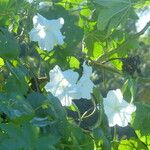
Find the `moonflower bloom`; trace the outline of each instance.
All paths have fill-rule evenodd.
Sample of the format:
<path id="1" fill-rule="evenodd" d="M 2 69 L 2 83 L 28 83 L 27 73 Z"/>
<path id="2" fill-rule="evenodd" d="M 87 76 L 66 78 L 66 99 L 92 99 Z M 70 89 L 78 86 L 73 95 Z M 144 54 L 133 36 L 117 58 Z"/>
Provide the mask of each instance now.
<path id="1" fill-rule="evenodd" d="M 53 95 L 59 99 L 63 107 L 64 106 L 70 106 L 72 103 L 72 99 L 79 99 L 78 93 L 77 90 L 76 82 L 77 82 L 79 76 L 78 73 L 75 72 L 71 70 L 67 70 L 62 72 L 59 66 L 57 65 L 50 71 L 49 76 L 50 74 L 50 82 L 47 83 L 45 87 L 45 88 L 47 92 L 51 92 Z"/>
<path id="2" fill-rule="evenodd" d="M 38 42 L 39 47 L 44 50 L 50 51 L 55 47 L 53 46 L 59 45 L 61 45 L 65 42 L 63 41 L 65 37 L 62 34 L 60 30 L 62 27 L 64 23 L 64 19 L 62 18 L 61 18 L 54 20 L 48 20 L 39 14 L 38 14 L 33 17 L 33 23 L 34 27 L 29 33 L 30 39 L 33 41 Z"/>
<path id="3" fill-rule="evenodd" d="M 109 125 L 111 127 L 115 126 L 116 125 L 120 125 L 118 126 L 124 127 L 128 125 L 128 122 L 132 121 L 131 120 L 131 114 L 136 111 L 136 106 L 132 104 L 130 104 L 123 99 L 123 96 L 120 89 L 116 89 L 118 90 L 110 90 L 108 93 L 106 99 L 105 97 L 103 103 L 104 107 L 104 111 L 108 119 Z"/>
<path id="4" fill-rule="evenodd" d="M 83 74 L 81 78 L 80 79 L 77 84 L 79 92 L 80 92 L 80 98 L 91 99 L 91 95 L 94 85 L 90 78 L 90 77 L 92 73 L 92 67 L 86 65 L 85 61 L 83 64 Z"/>

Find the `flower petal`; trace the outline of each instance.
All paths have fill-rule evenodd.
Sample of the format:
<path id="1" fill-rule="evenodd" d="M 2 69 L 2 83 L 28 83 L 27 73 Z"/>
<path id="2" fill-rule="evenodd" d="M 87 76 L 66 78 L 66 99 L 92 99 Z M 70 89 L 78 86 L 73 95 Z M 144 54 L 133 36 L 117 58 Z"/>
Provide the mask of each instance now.
<path id="1" fill-rule="evenodd" d="M 38 25 L 43 26 L 45 26 L 46 22 L 46 20 L 42 15 L 38 14 L 33 17 L 33 23 L 35 29 L 36 27 L 37 29 Z"/>
<path id="2" fill-rule="evenodd" d="M 90 78 L 90 77 L 92 73 L 92 67 L 91 67 L 87 65 L 86 64 L 84 61 L 83 66 L 83 74 L 79 81 L 78 81 L 77 85 L 80 92 L 80 98 L 91 99 L 91 95 L 94 85 Z"/>
<path id="3" fill-rule="evenodd" d="M 128 119 L 127 119 L 125 114 L 116 113 L 113 118 L 113 121 L 116 126 L 116 124 L 122 127 L 124 127 L 128 125 Z"/>
<path id="4" fill-rule="evenodd" d="M 63 72 L 66 79 L 70 82 L 74 83 L 74 85 L 77 81 L 79 77 L 78 73 L 73 71 L 74 70 L 68 69 L 70 70 L 67 70 Z"/>
<path id="5" fill-rule="evenodd" d="M 39 39 L 40 38 L 36 35 L 38 34 L 37 30 L 36 30 L 33 28 L 29 33 L 30 39 L 33 41 L 38 41 Z"/>

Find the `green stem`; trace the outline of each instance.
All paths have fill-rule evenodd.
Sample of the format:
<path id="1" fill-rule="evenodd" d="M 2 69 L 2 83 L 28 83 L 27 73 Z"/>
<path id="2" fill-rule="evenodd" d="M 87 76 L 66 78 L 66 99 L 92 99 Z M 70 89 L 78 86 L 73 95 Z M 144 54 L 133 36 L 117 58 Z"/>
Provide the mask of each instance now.
<path id="1" fill-rule="evenodd" d="M 114 126 L 114 134 L 113 141 L 117 141 L 118 140 L 117 135 L 117 128 L 118 127 Z"/>
<path id="2" fill-rule="evenodd" d="M 97 106 L 96 105 L 95 101 L 93 99 L 95 99 L 94 95 L 92 93 L 92 95 L 93 100 L 92 98 L 93 106 L 93 107 L 86 111 L 84 113 L 81 117 L 81 120 L 88 118 L 93 115 L 96 111 Z M 92 110 L 93 108 L 93 110 L 89 115 L 88 112 Z"/>
<path id="3" fill-rule="evenodd" d="M 90 60 L 92 65 L 99 67 L 110 72 L 120 74 L 118 75 L 123 75 L 122 72 L 114 68 L 107 66 L 96 61 Z"/>
<path id="4" fill-rule="evenodd" d="M 79 121 L 78 125 L 80 126 L 82 120 L 80 111 L 74 102 L 72 102 L 72 103 L 78 114 Z"/>

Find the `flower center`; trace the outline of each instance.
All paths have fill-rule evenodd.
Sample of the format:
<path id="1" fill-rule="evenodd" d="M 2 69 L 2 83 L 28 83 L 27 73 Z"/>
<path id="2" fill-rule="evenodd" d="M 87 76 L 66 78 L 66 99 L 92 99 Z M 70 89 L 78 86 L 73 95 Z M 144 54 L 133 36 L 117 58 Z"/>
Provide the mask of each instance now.
<path id="1" fill-rule="evenodd" d="M 43 26 L 44 31 L 47 32 L 51 30 L 51 26 L 49 25 L 45 26 Z"/>

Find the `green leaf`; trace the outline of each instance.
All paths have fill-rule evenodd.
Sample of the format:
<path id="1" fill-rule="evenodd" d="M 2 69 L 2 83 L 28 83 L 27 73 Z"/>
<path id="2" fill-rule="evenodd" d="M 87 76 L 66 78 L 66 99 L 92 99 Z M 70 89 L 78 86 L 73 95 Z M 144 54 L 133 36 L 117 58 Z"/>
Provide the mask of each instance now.
<path id="1" fill-rule="evenodd" d="M 4 62 L 2 58 L 0 58 L 0 67 L 4 65 Z"/>
<path id="2" fill-rule="evenodd" d="M 73 149 L 82 150 L 93 150 L 94 148 L 94 143 L 92 139 L 89 135 L 84 133 L 81 128 L 78 127 L 72 124 L 72 126 L 70 123 L 71 133 L 72 145 Z"/>
<path id="3" fill-rule="evenodd" d="M 143 8 L 150 5 L 150 1 L 148 0 L 136 0 L 136 4 L 135 2 L 134 7 L 140 9 L 138 8 Z"/>
<path id="4" fill-rule="evenodd" d="M 97 147 L 102 147 L 102 149 L 105 149 L 110 150 L 111 148 L 111 144 L 107 137 L 106 138 L 106 133 L 101 129 L 103 128 L 96 128 L 93 132 L 94 137 L 96 142 Z"/>
<path id="5" fill-rule="evenodd" d="M 0 0 L 0 13 L 4 12 L 3 13 L 8 13 L 8 10 L 10 10 L 12 5 L 14 1 L 12 0 Z M 5 14 L 3 14 L 3 15 L 4 15 Z"/>
<path id="6" fill-rule="evenodd" d="M 135 130 L 139 130 L 142 136 L 144 135 L 147 136 L 145 135 L 150 135 L 150 127 L 149 123 L 150 119 L 150 105 L 146 104 L 138 103 L 136 103 L 136 110 L 135 115 L 133 120 L 132 125 Z"/>
<path id="7" fill-rule="evenodd" d="M 121 48 L 121 50 L 118 50 L 117 53 L 119 57 L 123 57 L 127 55 L 128 53 L 132 51 L 132 52 L 139 48 L 139 42 L 137 38 L 133 38 L 129 40 L 124 44 L 123 45 Z"/>
<path id="8" fill-rule="evenodd" d="M 38 150 L 42 150 L 40 149 L 47 150 L 56 150 L 54 146 L 53 145 L 57 143 L 59 140 L 60 139 L 54 136 L 44 136 L 39 138 L 38 139 L 35 144 L 35 149 Z"/>
<path id="9" fill-rule="evenodd" d="M 127 101 L 132 103 L 135 99 L 135 98 L 137 91 L 137 83 L 132 77 L 128 76 L 127 75 L 127 79 L 122 88 L 122 90 L 124 97 Z"/>
<path id="10" fill-rule="evenodd" d="M 2 141 L 0 141 L 0 145 L 0 150 L 5 150 L 1 147 L 10 149 L 10 145 L 9 147 L 8 143 L 13 144 L 12 147 L 13 150 L 26 149 L 34 149 L 39 150 L 43 149 L 46 150 L 50 150 L 54 149 L 55 150 L 53 146 L 55 144 L 59 141 L 59 139 L 58 137 L 50 136 L 52 135 L 46 136 L 40 136 L 39 138 L 39 132 L 38 128 L 35 127 L 28 123 L 25 123 L 20 126 L 15 125 L 15 124 L 10 123 L 8 124 L 0 124 L 0 127 L 4 134 L 9 135 Z"/>
<path id="11" fill-rule="evenodd" d="M 1 141 L 0 144 L 0 150 L 17 150 L 22 146 L 19 144 L 22 144 L 18 142 L 17 143 L 15 139 L 5 139 Z"/>
<path id="12" fill-rule="evenodd" d="M 136 133 L 138 137 L 141 141 L 147 145 L 148 149 L 150 149 L 150 135 L 146 136 L 142 136 L 140 132 L 140 130 L 136 130 Z"/>
<path id="13" fill-rule="evenodd" d="M 37 92 L 34 92 L 30 93 L 27 97 L 28 102 L 29 102 L 34 109 L 36 109 L 40 107 L 42 107 L 42 106 L 47 99 L 46 96 L 45 96 L 42 94 Z"/>
<path id="14" fill-rule="evenodd" d="M 59 100 L 51 94 L 49 93 L 48 97 L 47 97 L 42 94 L 37 92 L 32 92 L 34 93 L 29 94 L 27 98 L 28 101 L 34 109 L 37 116 L 38 117 L 40 117 L 40 120 L 42 119 L 43 121 L 38 121 L 39 119 L 34 119 L 33 118 L 32 123 L 38 126 L 45 125 L 43 126 L 49 125 L 51 129 L 53 134 L 55 135 L 59 135 L 68 136 L 67 122 L 66 115 L 64 108 L 61 104 Z M 44 119 L 44 117 L 48 117 L 48 119 Z M 43 116 L 43 119 L 42 118 Z M 56 131 L 53 131 L 54 130 Z"/>
<path id="15" fill-rule="evenodd" d="M 140 140 L 135 138 L 132 138 L 128 140 L 121 140 L 120 144 L 119 145 L 118 150 L 148 150 L 148 149 Z"/>
<path id="16" fill-rule="evenodd" d="M 70 68 L 74 68 L 78 69 L 80 64 L 79 60 L 76 58 L 72 56 L 70 56 L 69 58 L 68 56 L 68 60 L 69 62 Z"/>
<path id="17" fill-rule="evenodd" d="M 63 106 L 61 104 L 58 98 L 54 97 L 53 95 L 49 93 L 48 98 L 50 102 L 53 107 L 53 111 L 55 115 L 55 116 L 57 119 L 65 121 L 66 119 L 66 113 Z"/>
<path id="18" fill-rule="evenodd" d="M 10 124 L 0 124 L 0 126 L 1 130 L 7 134 L 8 134 L 9 137 L 12 138 L 16 139 L 20 141 L 21 139 L 20 140 L 21 135 L 21 131 L 19 130 L 17 126 L 16 126 L 12 123 L 8 123 Z"/>
<path id="19" fill-rule="evenodd" d="M 100 87 L 94 87 L 93 89 L 93 93 L 97 103 L 101 104 L 103 99 L 103 98 L 100 92 Z"/>
<path id="20" fill-rule="evenodd" d="M 84 50 L 84 52 L 86 52 L 88 56 L 89 56 L 95 60 L 96 59 L 102 55 L 103 53 L 103 46 L 101 42 L 100 43 L 100 38 L 101 38 L 99 34 L 96 34 L 99 32 L 93 31 L 89 33 L 87 37 L 85 37 L 85 42 L 86 46 Z"/>
<path id="21" fill-rule="evenodd" d="M 16 68 L 12 67 L 8 62 L 7 68 L 8 66 L 8 68 L 11 72 L 14 75 L 10 75 L 7 80 L 5 87 L 6 88 L 6 92 L 11 93 L 9 94 L 13 93 L 17 93 L 19 95 L 25 95 L 27 93 L 28 89 L 28 85 L 25 79 L 26 75 L 24 71 L 23 72 L 22 68 L 18 67 Z"/>
<path id="22" fill-rule="evenodd" d="M 123 43 L 119 45 L 114 49 L 101 56 L 99 59 L 104 59 L 105 57 L 105 59 L 117 53 L 119 57 L 125 57 L 128 53 L 129 55 L 129 52 L 136 50 L 138 47 L 139 49 L 139 43 L 137 39 L 138 38 L 133 35 L 132 35 L 128 37 L 127 38 Z M 133 45 L 132 43 L 133 41 Z"/>
<path id="23" fill-rule="evenodd" d="M 14 4 L 17 2 L 14 0 L 0 0 L 0 15 L 1 13 L 0 20 L 0 26 L 4 26 L 9 24 L 10 23 L 12 26 L 12 22 L 10 21 L 9 23 L 9 21 L 10 17 L 12 20 L 13 13 L 14 15 L 15 8 Z"/>
<path id="24" fill-rule="evenodd" d="M 19 53 L 19 47 L 16 40 L 13 35 L 6 30 L 7 29 L 1 28 L 0 29 L 0 57 L 4 58 L 5 59 L 14 59 L 18 57 Z"/>
<path id="25" fill-rule="evenodd" d="M 103 48 L 99 42 L 95 42 L 93 46 L 93 52 L 91 49 L 92 53 L 92 54 L 89 55 L 93 56 L 94 59 L 96 59 L 100 56 L 103 51 Z M 89 51 L 88 51 L 89 53 L 91 52 Z"/>
<path id="26" fill-rule="evenodd" d="M 114 1 L 108 0 L 94 0 L 94 2 L 102 6 L 109 7 L 113 6 L 115 4 L 121 4 L 119 3 L 125 4 L 123 3 L 127 4 L 125 3 L 129 4 L 127 3 L 131 1 L 121 0 L 112 0 Z"/>
<path id="27" fill-rule="evenodd" d="M 34 92 L 30 93 L 27 97 L 27 100 L 30 104 L 35 112 L 36 116 L 37 117 L 44 118 L 48 116 L 48 114 L 50 118 L 53 117 L 51 118 L 55 118 L 55 116 L 52 109 L 50 108 L 52 107 L 50 102 L 46 96 L 40 93 L 36 92 Z M 40 122 L 35 123 L 37 122 L 33 119 L 33 121 L 32 119 L 34 125 L 34 122 L 37 126 L 39 124 L 40 126 Z"/>
<path id="28" fill-rule="evenodd" d="M 96 0 L 95 2 L 100 5 L 104 7 L 105 8 L 100 8 L 99 13 L 97 26 L 99 30 L 104 30 L 108 24 L 109 22 L 110 21 L 111 21 L 110 23 L 113 24 L 112 27 L 117 27 L 123 20 L 124 22 L 124 19 L 130 10 L 131 8 L 131 2 L 128 0 L 116 0 L 112 1 Z M 115 16 L 115 20 L 114 18 Z"/>
<path id="29" fill-rule="evenodd" d="M 55 133 L 62 136 L 65 138 L 69 138 L 68 137 L 70 133 L 68 131 L 68 124 L 66 116 L 66 113 L 64 108 L 61 104 L 58 98 L 53 96 L 51 93 L 49 93 L 48 98 L 51 105 L 51 109 L 50 113 L 53 114 L 54 118 L 55 117 L 56 122 L 53 124 L 58 127 L 56 129 L 58 133 Z M 54 130 L 53 127 L 52 130 Z"/>
<path id="30" fill-rule="evenodd" d="M 32 107 L 28 104 L 30 103 L 26 102 L 24 98 L 20 96 L 13 94 L 15 95 L 5 95 L 2 93 L 0 93 L 0 102 L 1 100 L 0 107 L 0 112 L 2 112 L 7 115 L 8 118 L 9 116 L 9 119 L 14 119 L 12 120 L 25 116 L 23 117 L 27 116 L 26 117 L 28 116 L 28 118 L 32 117 L 33 112 Z M 27 115 L 31 115 L 30 117 Z"/>
<path id="31" fill-rule="evenodd" d="M 7 147 L 7 142 L 6 144 L 7 140 L 10 140 L 8 141 L 16 146 L 14 147 L 16 147 L 18 148 L 14 150 L 18 150 L 20 148 L 29 148 L 29 146 L 27 142 L 26 144 L 26 140 L 30 138 L 24 139 L 22 133 L 21 128 L 11 123 L 7 124 L 0 124 L 0 127 L 3 132 L 7 134 L 5 135 L 8 135 L 8 138 L 6 140 L 2 141 L 2 142 L 1 144 L 0 142 L 0 147 L 4 146 L 2 147 Z M 2 144 L 2 146 L 1 145 Z"/>

